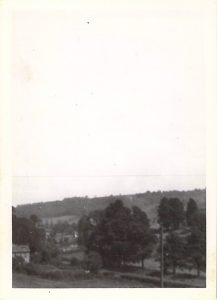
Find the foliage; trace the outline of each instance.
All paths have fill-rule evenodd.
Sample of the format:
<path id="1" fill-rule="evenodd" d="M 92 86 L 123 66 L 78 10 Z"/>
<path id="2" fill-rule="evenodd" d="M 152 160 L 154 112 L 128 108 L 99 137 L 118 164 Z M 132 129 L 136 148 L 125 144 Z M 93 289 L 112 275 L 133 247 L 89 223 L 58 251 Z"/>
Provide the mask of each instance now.
<path id="1" fill-rule="evenodd" d="M 121 201 L 117 200 L 117 201 L 111 204 L 106 208 L 104 212 L 104 216 L 99 224 L 94 229 L 93 233 L 89 237 L 87 243 L 87 247 L 88 251 L 94 251 L 98 252 L 102 256 L 104 265 L 118 265 L 125 261 L 129 255 L 131 251 L 131 244 L 128 236 L 129 234 L 129 227 L 131 216 L 130 209 L 124 207 Z"/>
<path id="2" fill-rule="evenodd" d="M 18 256 L 14 257 L 12 259 L 12 268 L 13 272 L 15 271 L 20 272 L 24 271 L 24 268 L 25 262 L 23 258 L 24 257 Z"/>
<path id="3" fill-rule="evenodd" d="M 37 215 L 33 214 L 30 216 L 30 220 L 35 224 L 39 223 L 40 221 L 40 220 Z"/>
<path id="4" fill-rule="evenodd" d="M 36 264 L 32 263 L 27 263 L 29 264 L 26 264 L 24 268 L 27 275 L 38 275 L 40 274 L 39 269 L 38 269 Z"/>
<path id="5" fill-rule="evenodd" d="M 181 224 L 183 223 L 184 219 L 184 207 L 182 202 L 177 198 L 170 198 L 168 199 L 163 197 L 158 208 L 158 221 L 162 226 L 168 230 L 169 229 L 178 229 Z"/>
<path id="6" fill-rule="evenodd" d="M 187 204 L 186 215 L 186 221 L 188 226 L 192 226 L 194 221 L 193 218 L 194 220 L 195 215 L 198 211 L 198 209 L 196 201 L 194 199 L 190 198 Z"/>
<path id="7" fill-rule="evenodd" d="M 38 216 L 31 216 L 30 219 L 21 217 L 17 217 L 13 209 L 12 224 L 12 240 L 14 244 L 22 245 L 22 244 L 30 246 L 31 259 L 35 262 L 41 262 L 45 263 L 57 257 L 58 251 L 56 244 L 52 240 L 46 241 L 45 238 L 45 234 L 44 229 L 37 226 L 38 220 Z"/>
<path id="8" fill-rule="evenodd" d="M 186 256 L 190 264 L 197 269 L 197 275 L 200 276 L 200 271 L 206 267 L 206 221 L 205 214 L 203 213 L 199 213 L 198 211 L 198 213 L 194 215 L 193 223 L 190 232 L 190 234 L 187 239 Z"/>
<path id="9" fill-rule="evenodd" d="M 173 271 L 173 275 L 177 274 L 176 273 L 176 268 L 178 267 L 182 267 L 184 266 L 185 258 L 185 239 L 181 237 L 176 233 L 175 232 L 171 232 L 166 236 L 166 240 L 164 244 L 164 261 L 165 267 L 166 269 L 170 267 L 171 267 Z"/>
<path id="10" fill-rule="evenodd" d="M 82 216 L 78 223 L 78 244 L 81 246 L 87 247 L 87 244 L 89 237 L 93 230 L 93 227 L 90 222 L 90 219 L 85 215 L 86 216 Z"/>
<path id="11" fill-rule="evenodd" d="M 131 210 L 123 205 L 122 201 L 116 200 L 115 202 L 110 204 L 100 215 L 97 219 L 95 217 L 95 222 L 90 222 L 91 218 L 87 216 L 80 221 L 80 230 L 82 234 L 83 243 L 86 247 L 88 252 L 95 251 L 101 255 L 104 266 L 120 266 L 120 265 L 130 261 L 140 261 L 146 258 L 151 253 L 154 242 L 154 236 L 149 226 L 149 222 L 146 214 L 137 207 L 135 207 Z"/>
<path id="12" fill-rule="evenodd" d="M 59 250 L 56 244 L 51 240 L 49 241 L 44 241 L 44 242 L 41 248 L 41 262 L 43 263 L 47 263 L 51 261 L 56 259 L 57 258 L 59 254 Z"/>
<path id="13" fill-rule="evenodd" d="M 43 240 L 44 240 L 45 236 L 44 230 L 42 228 L 38 228 L 34 222 L 31 219 L 23 218 L 16 217 L 16 215 L 13 215 L 12 224 L 12 239 L 13 243 L 18 244 L 25 244 L 29 245 L 31 252 L 33 253 L 40 250 L 41 245 Z"/>
<path id="14" fill-rule="evenodd" d="M 182 267 L 191 265 L 192 267 L 196 267 L 198 275 L 200 274 L 200 270 L 205 267 L 206 257 L 206 225 L 205 214 L 199 211 L 196 203 L 193 199 L 189 199 L 185 214 L 184 213 L 183 204 L 178 198 L 163 198 L 158 208 L 158 222 L 166 231 L 166 238 L 164 244 L 164 264 L 165 272 L 168 268 L 172 267 L 174 275 L 177 267 Z M 179 229 L 180 224 L 184 224 L 184 216 L 186 216 L 186 222 L 188 226 L 184 228 L 182 236 Z M 157 252 L 161 252 L 159 248 Z"/>
<path id="15" fill-rule="evenodd" d="M 80 263 L 80 260 L 75 257 L 72 257 L 70 262 L 71 266 L 76 266 L 80 265 L 81 261 Z"/>
<path id="16" fill-rule="evenodd" d="M 84 265 L 85 269 L 90 271 L 91 272 L 96 274 L 102 266 L 102 260 L 100 254 L 96 252 L 92 251 L 90 251 L 87 255 L 84 261 Z"/>
<path id="17" fill-rule="evenodd" d="M 88 242 L 91 235 L 95 229 L 96 225 L 98 225 L 102 219 L 103 217 L 104 211 L 98 210 L 96 211 L 90 212 L 88 216 L 86 215 L 82 216 L 79 221 L 78 224 L 78 244 L 87 248 L 88 246 Z"/>
<path id="18" fill-rule="evenodd" d="M 145 212 L 133 205 L 132 210 L 131 221 L 129 225 L 129 239 L 132 245 L 132 250 L 133 252 L 131 256 L 131 261 L 136 262 L 141 261 L 142 267 L 143 269 L 144 267 L 144 259 L 151 255 L 153 248 L 154 243 L 155 245 L 156 239 L 156 238 L 151 229 L 150 230 L 149 222 L 148 218 Z"/>
<path id="19" fill-rule="evenodd" d="M 169 204 L 169 201 L 166 197 L 162 198 L 158 208 L 158 223 L 160 224 L 168 230 L 171 224 L 170 216 L 171 212 Z"/>

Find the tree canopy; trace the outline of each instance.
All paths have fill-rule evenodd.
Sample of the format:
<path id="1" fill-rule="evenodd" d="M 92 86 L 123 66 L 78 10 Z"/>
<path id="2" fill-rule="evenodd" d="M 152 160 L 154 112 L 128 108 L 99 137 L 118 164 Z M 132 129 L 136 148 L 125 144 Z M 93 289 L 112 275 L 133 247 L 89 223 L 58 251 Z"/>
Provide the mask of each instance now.
<path id="1" fill-rule="evenodd" d="M 164 197 L 163 199 L 162 197 L 160 204 L 158 208 L 158 223 L 162 226 L 168 230 L 169 229 L 178 229 L 181 224 L 183 223 L 185 215 L 184 212 L 184 207 L 182 202 L 177 198 L 169 198 L 169 199 Z"/>
<path id="2" fill-rule="evenodd" d="M 186 221 L 188 226 L 192 226 L 194 221 L 195 215 L 198 211 L 198 209 L 196 201 L 194 199 L 190 198 L 187 204 L 186 215 Z"/>
<path id="3" fill-rule="evenodd" d="M 28 244 L 32 253 L 39 250 L 43 241 L 45 237 L 45 234 L 43 229 L 36 227 L 35 223 L 30 219 L 20 217 L 16 217 L 15 213 L 13 216 L 12 223 L 12 239 L 13 243 L 18 244 Z"/>
<path id="4" fill-rule="evenodd" d="M 205 213 L 199 212 L 198 212 L 194 215 L 194 219 L 192 221 L 192 226 L 190 230 L 190 234 L 187 239 L 186 256 L 186 257 L 188 261 L 192 266 L 197 268 L 197 273 L 199 277 L 200 273 L 200 270 L 205 269 L 206 263 L 206 218 Z"/>
<path id="5" fill-rule="evenodd" d="M 155 239 L 153 234 L 149 226 L 149 221 L 145 212 L 144 212 L 136 206 L 131 209 L 124 206 L 121 200 L 117 200 L 110 204 L 105 210 L 100 212 L 100 216 L 98 215 L 96 222 L 90 222 L 90 216 L 84 217 L 81 220 L 80 225 L 83 229 L 83 235 L 81 231 L 83 242 L 87 249 L 87 251 L 94 251 L 100 254 L 105 266 L 115 266 L 123 264 L 130 261 L 142 261 L 151 253 Z"/>

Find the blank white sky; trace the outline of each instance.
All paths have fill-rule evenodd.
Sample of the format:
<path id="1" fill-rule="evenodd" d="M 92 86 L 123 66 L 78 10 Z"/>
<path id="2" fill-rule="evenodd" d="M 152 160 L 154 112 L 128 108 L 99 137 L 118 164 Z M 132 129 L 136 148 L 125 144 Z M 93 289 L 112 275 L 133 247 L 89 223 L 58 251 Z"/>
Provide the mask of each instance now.
<path id="1" fill-rule="evenodd" d="M 81 9 L 73 12 L 15 12 L 13 19 L 13 98 L 13 204 L 18 204 L 30 202 L 55 200 L 76 195 L 99 195 L 142 192 L 149 190 L 190 189 L 205 187 L 205 69 L 204 38 L 206 33 L 201 13 L 187 11 L 183 12 L 135 11 L 131 10 L 87 12 Z"/>

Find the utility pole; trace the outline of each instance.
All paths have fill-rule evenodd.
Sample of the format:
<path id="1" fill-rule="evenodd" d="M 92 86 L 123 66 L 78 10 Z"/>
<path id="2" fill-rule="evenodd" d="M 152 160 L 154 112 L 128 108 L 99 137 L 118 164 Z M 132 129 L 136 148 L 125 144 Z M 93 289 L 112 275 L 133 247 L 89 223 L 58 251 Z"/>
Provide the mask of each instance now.
<path id="1" fill-rule="evenodd" d="M 161 224 L 160 231 L 160 245 L 161 251 L 160 266 L 160 280 L 161 288 L 165 287 L 164 286 L 164 251 L 163 236 L 163 227 Z"/>

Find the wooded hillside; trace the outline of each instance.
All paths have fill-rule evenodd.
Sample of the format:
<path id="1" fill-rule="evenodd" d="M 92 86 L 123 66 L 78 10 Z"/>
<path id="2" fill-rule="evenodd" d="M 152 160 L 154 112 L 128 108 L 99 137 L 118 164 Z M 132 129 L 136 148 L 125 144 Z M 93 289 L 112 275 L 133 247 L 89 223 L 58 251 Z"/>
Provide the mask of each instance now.
<path id="1" fill-rule="evenodd" d="M 201 209 L 205 209 L 206 196 L 206 192 L 207 191 L 203 190 L 196 189 L 191 191 L 165 191 L 149 192 L 130 195 L 114 195 L 103 197 L 95 197 L 91 198 L 85 197 L 76 197 L 66 198 L 62 200 L 45 202 L 40 202 L 32 204 L 19 205 L 16 207 L 16 211 L 17 215 L 21 216 L 28 217 L 33 214 L 35 214 L 41 218 L 53 217 L 57 217 L 67 215 L 72 215 L 80 217 L 80 216 L 93 210 L 103 209 L 116 199 L 122 200 L 124 204 L 129 207 L 133 205 L 137 206 L 146 212 L 152 222 L 155 222 L 157 214 L 157 208 L 161 199 L 164 197 L 173 198 L 179 198 L 186 205 L 189 198 L 193 198 Z"/>

